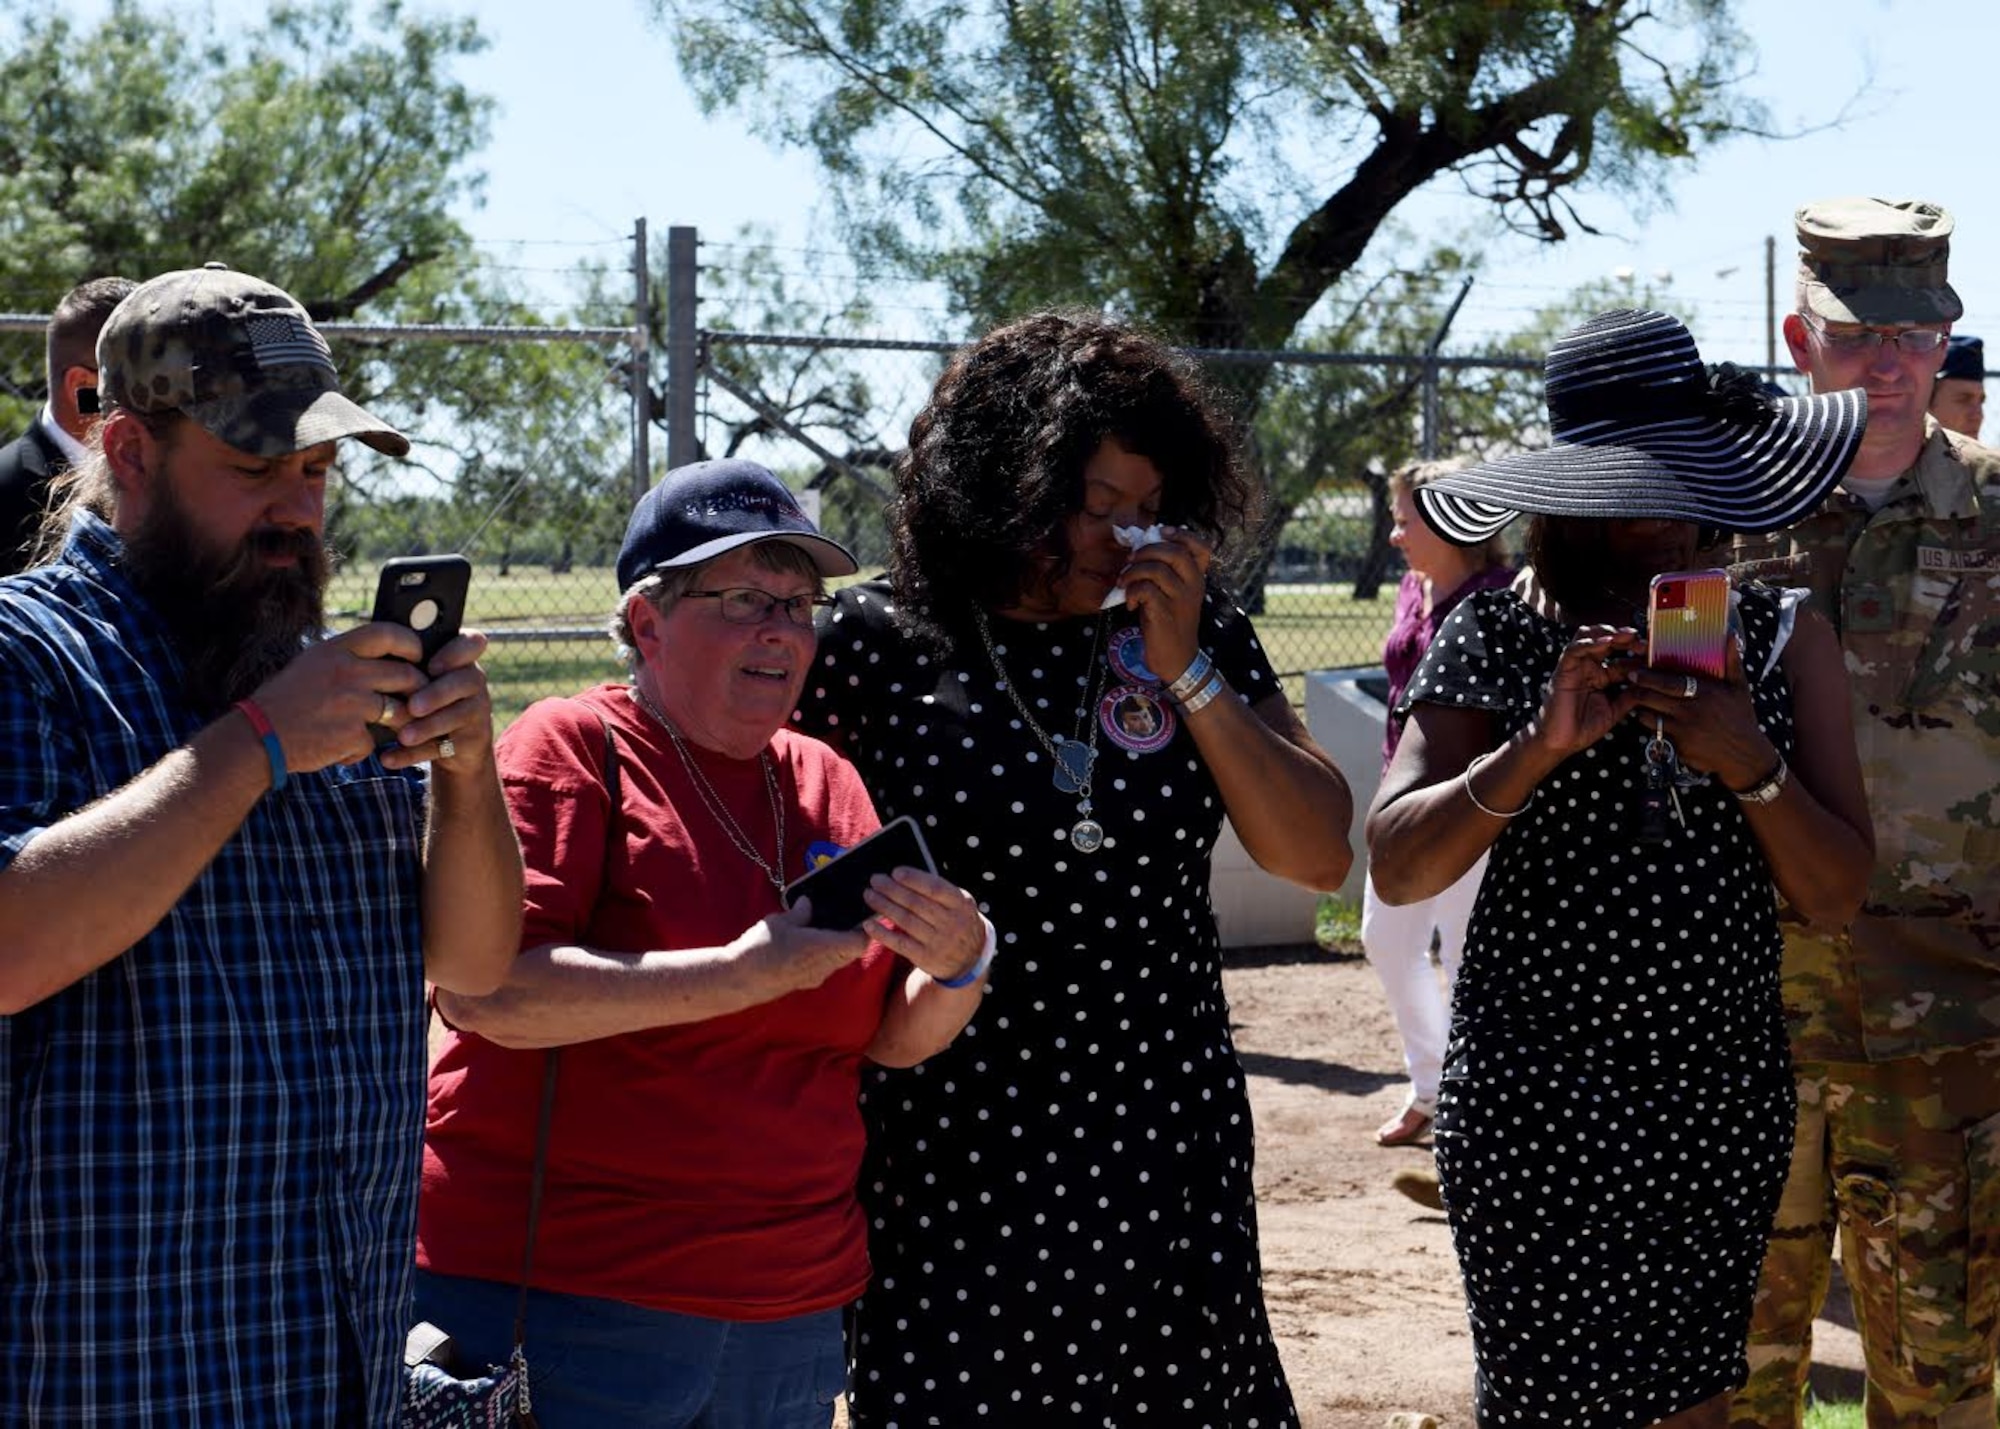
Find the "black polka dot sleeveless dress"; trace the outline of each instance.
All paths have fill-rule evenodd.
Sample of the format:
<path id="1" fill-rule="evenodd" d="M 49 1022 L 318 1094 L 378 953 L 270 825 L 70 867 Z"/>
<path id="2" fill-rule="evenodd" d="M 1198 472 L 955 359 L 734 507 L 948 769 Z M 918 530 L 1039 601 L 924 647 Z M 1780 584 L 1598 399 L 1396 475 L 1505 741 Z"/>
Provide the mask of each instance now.
<path id="1" fill-rule="evenodd" d="M 1749 1309 L 1792 1145 L 1795 1105 L 1779 990 L 1780 938 L 1770 873 L 1736 799 L 1715 780 L 1680 793 L 1686 819 L 1655 846 L 1636 838 L 1647 728 L 1635 716 L 1560 766 L 1498 838 L 1476 903 L 1456 992 L 1436 1126 L 1437 1162 L 1474 1328 L 1479 1425 L 1607 1429 L 1650 1424 L 1743 1383 Z M 1503 740 L 1534 716 L 1570 633 L 1503 591 L 1473 595 L 1447 620 L 1416 674 L 1404 703 L 1488 709 Z M 1746 670 L 1754 671 L 1753 705 L 1764 732 L 1788 759 L 1794 743 L 1789 686 L 1769 661 L 1781 608 L 1772 593 L 1749 586 L 1739 602 Z"/>
<path id="2" fill-rule="evenodd" d="M 1252 1186 L 1252 1126 L 1242 1070 L 1230 1039 L 1209 890 L 1209 856 L 1224 816 L 1221 797 L 1122 615 L 1035 625 L 993 618 L 991 640 L 1043 730 L 1070 739 L 1097 723 L 1091 819 L 1103 827 L 1102 847 L 1083 853 L 1071 843 L 1079 796 L 1055 788 L 1051 756 L 1029 732 L 970 628 L 948 660 L 925 655 L 895 628 L 886 584 L 845 589 L 825 625 L 799 723 L 837 738 L 862 774 L 883 818 L 914 815 L 945 875 L 973 892 L 1000 932 L 1000 948 L 979 1013 L 951 1047 L 915 1069 L 866 1073 L 863 1102 L 870 1144 L 860 1184 L 875 1275 L 852 1320 L 851 1416 L 859 1429 L 994 1425 L 1184 1426 L 1188 1429 L 1285 1429 L 1298 1421 L 1264 1313 Z M 1236 690 L 1253 702 L 1279 689 L 1245 617 L 1210 601 L 1200 637 Z"/>

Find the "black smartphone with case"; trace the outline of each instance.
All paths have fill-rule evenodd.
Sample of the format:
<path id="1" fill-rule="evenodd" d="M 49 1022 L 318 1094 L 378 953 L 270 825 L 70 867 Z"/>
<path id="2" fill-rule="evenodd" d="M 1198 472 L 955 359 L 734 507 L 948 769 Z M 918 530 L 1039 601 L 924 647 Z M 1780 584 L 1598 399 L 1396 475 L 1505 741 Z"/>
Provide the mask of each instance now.
<path id="1" fill-rule="evenodd" d="M 372 621 L 400 624 L 416 632 L 423 646 L 419 666 L 427 666 L 430 660 L 460 632 L 471 571 L 469 560 L 459 554 L 390 558 L 380 569 Z"/>
<path id="2" fill-rule="evenodd" d="M 874 914 L 861 896 L 874 875 L 902 867 L 918 867 L 935 874 L 936 865 L 914 819 L 904 815 L 882 826 L 876 833 L 784 888 L 781 902 L 789 909 L 801 896 L 811 899 L 810 926 L 825 929 L 849 931 Z"/>

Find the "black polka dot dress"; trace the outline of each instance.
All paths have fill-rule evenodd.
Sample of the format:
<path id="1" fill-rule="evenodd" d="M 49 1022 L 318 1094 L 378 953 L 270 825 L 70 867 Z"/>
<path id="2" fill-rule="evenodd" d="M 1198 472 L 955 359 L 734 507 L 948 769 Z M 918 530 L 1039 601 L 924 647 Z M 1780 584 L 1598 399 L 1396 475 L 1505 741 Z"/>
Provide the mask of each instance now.
<path id="1" fill-rule="evenodd" d="M 1055 788 L 1051 756 L 1029 733 L 970 626 L 949 659 L 926 655 L 895 628 L 886 584 L 843 590 L 827 623 L 799 722 L 838 739 L 861 772 L 883 818 L 914 815 L 946 876 L 973 892 L 1000 932 L 1000 948 L 979 1013 L 950 1048 L 910 1071 L 872 1070 L 863 1080 L 869 1148 L 860 1183 L 875 1275 L 853 1318 L 850 1411 L 859 1429 L 1035 1424 L 1280 1429 L 1298 1422 L 1263 1309 L 1252 1181 L 1253 1130 L 1242 1071 L 1229 1035 L 1209 889 L 1209 855 L 1225 813 L 1182 718 L 1160 691 L 1125 615 L 1034 625 L 993 618 L 991 636 L 1018 692 L 1049 733 L 1088 738 L 1086 720 L 1098 722 L 1092 817 L 1104 830 L 1102 847 L 1085 854 L 1070 843 L 1079 796 Z M 1279 688 L 1245 618 L 1210 601 L 1200 637 L 1237 692 L 1253 702 Z"/>
<path id="2" fill-rule="evenodd" d="M 1780 939 L 1770 873 L 1735 797 L 1713 780 L 1680 793 L 1687 825 L 1673 824 L 1665 844 L 1641 844 L 1637 824 L 1647 730 L 1636 716 L 1560 766 L 1498 838 L 1476 903 L 1456 992 L 1436 1127 L 1437 1162 L 1475 1333 L 1479 1425 L 1609 1429 L 1650 1424 L 1743 1383 L 1749 1308 L 1792 1145 L 1795 1101 L 1779 993 Z M 1504 591 L 1473 595 L 1447 621 L 1414 678 L 1405 702 L 1490 709 L 1503 739 L 1531 718 L 1570 634 Z M 1776 598 L 1750 586 L 1739 601 L 1746 670 L 1764 672 L 1781 618 Z M 1766 734 L 1788 759 L 1794 744 L 1789 689 L 1777 670 L 1753 680 L 1753 707 Z"/>

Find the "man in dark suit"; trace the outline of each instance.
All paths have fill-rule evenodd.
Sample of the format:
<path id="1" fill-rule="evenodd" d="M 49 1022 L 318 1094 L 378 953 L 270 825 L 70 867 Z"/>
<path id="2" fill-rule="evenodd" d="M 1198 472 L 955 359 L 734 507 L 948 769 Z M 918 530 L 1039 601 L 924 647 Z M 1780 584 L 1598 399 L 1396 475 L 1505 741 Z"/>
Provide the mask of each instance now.
<path id="1" fill-rule="evenodd" d="M 135 285 L 128 279 L 107 276 L 82 283 L 63 298 L 53 314 L 47 332 L 46 367 L 49 400 L 25 434 L 0 449 L 0 577 L 18 572 L 28 565 L 47 506 L 48 482 L 81 456 L 81 443 L 96 410 L 97 359 L 96 340 L 110 313 Z"/>

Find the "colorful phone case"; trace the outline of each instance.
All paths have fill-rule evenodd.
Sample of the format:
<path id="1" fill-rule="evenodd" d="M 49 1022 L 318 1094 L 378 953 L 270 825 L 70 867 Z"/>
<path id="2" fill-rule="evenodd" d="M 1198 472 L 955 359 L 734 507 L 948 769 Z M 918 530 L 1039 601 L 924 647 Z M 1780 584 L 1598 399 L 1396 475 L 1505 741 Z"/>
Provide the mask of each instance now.
<path id="1" fill-rule="evenodd" d="M 1730 606 L 1730 582 L 1726 571 L 1714 570 L 1664 573 L 1653 578 L 1649 606 L 1649 665 L 1659 670 L 1721 678 L 1725 672 Z"/>

